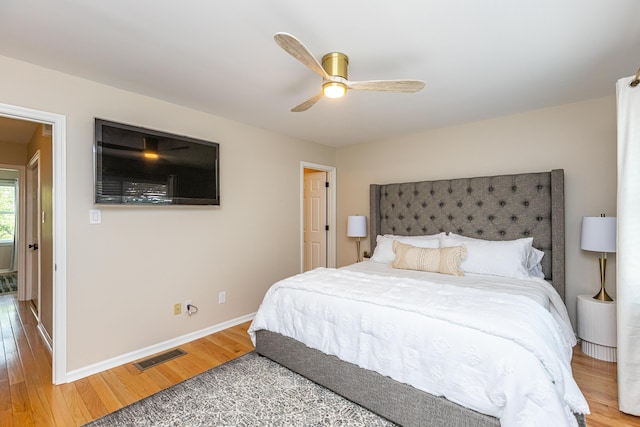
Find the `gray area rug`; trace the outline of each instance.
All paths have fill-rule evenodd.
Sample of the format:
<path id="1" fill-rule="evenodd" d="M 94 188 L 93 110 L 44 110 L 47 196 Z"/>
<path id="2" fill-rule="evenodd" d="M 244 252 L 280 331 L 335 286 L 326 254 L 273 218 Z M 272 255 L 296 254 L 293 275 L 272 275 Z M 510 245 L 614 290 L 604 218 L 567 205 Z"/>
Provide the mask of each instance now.
<path id="1" fill-rule="evenodd" d="M 85 425 L 90 427 L 107 426 L 395 426 L 388 421 L 266 358 L 252 352 L 171 387 Z"/>
<path id="2" fill-rule="evenodd" d="M 0 294 L 7 293 L 12 293 L 17 292 L 17 273 L 13 272 L 14 273 L 4 273 L 0 274 Z"/>

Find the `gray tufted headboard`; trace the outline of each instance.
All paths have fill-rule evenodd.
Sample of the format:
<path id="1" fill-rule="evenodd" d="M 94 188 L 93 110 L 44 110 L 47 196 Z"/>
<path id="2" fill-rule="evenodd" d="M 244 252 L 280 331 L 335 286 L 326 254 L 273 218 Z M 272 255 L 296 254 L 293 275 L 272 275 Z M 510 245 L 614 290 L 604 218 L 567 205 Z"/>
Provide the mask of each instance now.
<path id="1" fill-rule="evenodd" d="M 534 247 L 545 252 L 542 264 L 546 279 L 550 281 L 564 300 L 565 296 L 564 172 L 560 169 L 549 172 L 533 173 L 379 185 L 371 184 L 370 189 L 370 232 L 371 252 L 375 248 L 377 235 L 387 234 L 406 235 L 416 235 L 435 234 L 443 231 L 490 240 L 510 240 L 525 237 L 534 237 Z"/>

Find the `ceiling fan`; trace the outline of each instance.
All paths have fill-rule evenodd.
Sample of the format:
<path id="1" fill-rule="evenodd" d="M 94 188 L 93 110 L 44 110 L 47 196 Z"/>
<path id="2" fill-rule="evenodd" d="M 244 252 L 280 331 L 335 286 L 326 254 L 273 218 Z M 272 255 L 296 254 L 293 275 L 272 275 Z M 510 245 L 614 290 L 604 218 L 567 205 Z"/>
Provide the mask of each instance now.
<path id="1" fill-rule="evenodd" d="M 306 47 L 295 37 L 287 33 L 279 32 L 274 35 L 275 42 L 289 54 L 312 70 L 320 75 L 323 79 L 321 92 L 290 110 L 296 112 L 306 111 L 324 96 L 331 98 L 338 98 L 344 95 L 348 89 L 358 90 L 410 93 L 419 92 L 426 85 L 422 80 L 381 80 L 359 81 L 349 81 L 347 73 L 348 57 L 344 53 L 332 52 L 323 56 L 320 63 Z"/>

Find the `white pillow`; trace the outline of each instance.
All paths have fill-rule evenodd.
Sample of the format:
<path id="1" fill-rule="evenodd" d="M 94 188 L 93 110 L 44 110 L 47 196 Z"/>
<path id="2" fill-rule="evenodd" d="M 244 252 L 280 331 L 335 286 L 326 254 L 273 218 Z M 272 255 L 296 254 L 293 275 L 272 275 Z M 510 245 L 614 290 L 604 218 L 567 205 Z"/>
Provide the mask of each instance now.
<path id="1" fill-rule="evenodd" d="M 533 237 L 507 241 L 492 241 L 465 237 L 451 233 L 447 236 L 440 236 L 441 247 L 449 247 L 464 244 L 467 248 L 467 256 L 459 266 L 466 273 L 482 274 L 522 279 L 530 278 L 528 263 L 532 247 Z"/>
<path id="2" fill-rule="evenodd" d="M 535 248 L 531 246 L 527 259 L 527 268 L 529 272 L 532 277 L 537 277 L 544 278 L 544 274 L 542 272 L 541 260 L 542 260 L 544 256 L 544 252 Z M 449 233 L 449 237 L 456 237 L 456 238 L 473 240 L 482 241 L 487 241 L 482 239 L 477 239 L 469 237 L 458 235 L 454 233 Z M 530 240 L 533 244 L 533 238 L 524 238 L 516 240 Z M 514 242 L 512 241 L 506 241 L 509 242 Z"/>
<path id="3" fill-rule="evenodd" d="M 542 268 L 541 261 L 544 255 L 544 252 L 533 247 L 532 247 L 530 251 L 527 264 L 529 272 L 530 277 L 540 278 L 544 279 L 544 274 Z"/>
<path id="4" fill-rule="evenodd" d="M 431 248 L 435 249 L 440 247 L 439 234 L 437 235 L 413 236 L 379 235 L 375 238 L 377 243 L 371 258 L 371 261 L 386 264 L 391 264 L 395 258 L 395 254 L 393 250 L 393 241 L 395 240 L 421 248 Z"/>
<path id="5" fill-rule="evenodd" d="M 535 278 L 540 278 L 544 280 L 545 276 L 540 263 L 529 270 L 529 273 L 530 277 Z"/>

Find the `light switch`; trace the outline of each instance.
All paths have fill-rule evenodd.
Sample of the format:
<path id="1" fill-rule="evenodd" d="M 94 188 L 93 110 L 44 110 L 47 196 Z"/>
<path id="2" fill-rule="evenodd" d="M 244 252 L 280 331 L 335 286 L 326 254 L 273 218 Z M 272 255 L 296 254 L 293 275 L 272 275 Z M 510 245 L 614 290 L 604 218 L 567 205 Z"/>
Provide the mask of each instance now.
<path id="1" fill-rule="evenodd" d="M 90 209 L 90 219 L 89 223 L 92 224 L 100 224 L 101 222 L 101 210 L 97 209 Z"/>

